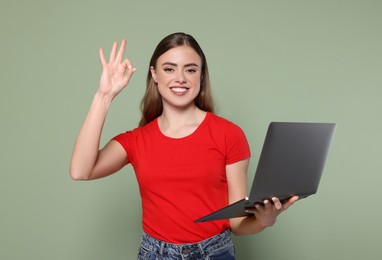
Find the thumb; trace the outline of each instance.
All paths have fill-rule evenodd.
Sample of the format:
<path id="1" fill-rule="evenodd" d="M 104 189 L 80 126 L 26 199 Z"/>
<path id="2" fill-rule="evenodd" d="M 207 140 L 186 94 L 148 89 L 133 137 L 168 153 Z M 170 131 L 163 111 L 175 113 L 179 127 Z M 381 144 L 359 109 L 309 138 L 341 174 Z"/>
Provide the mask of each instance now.
<path id="1" fill-rule="evenodd" d="M 294 196 L 292 197 L 285 203 L 283 205 L 284 210 L 288 209 L 288 208 L 296 202 L 299 198 L 298 196 Z"/>
<path id="2" fill-rule="evenodd" d="M 128 83 L 133 74 L 136 70 L 136 68 L 132 66 L 129 60 L 127 58 L 122 64 L 122 65 L 125 69 L 124 79 L 123 77 L 123 79 L 126 84 Z"/>

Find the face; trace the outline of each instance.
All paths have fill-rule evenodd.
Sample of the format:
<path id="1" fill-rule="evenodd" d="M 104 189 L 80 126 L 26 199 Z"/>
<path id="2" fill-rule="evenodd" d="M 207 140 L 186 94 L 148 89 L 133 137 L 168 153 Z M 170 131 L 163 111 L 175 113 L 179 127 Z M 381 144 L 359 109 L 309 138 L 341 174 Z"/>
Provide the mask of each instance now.
<path id="1" fill-rule="evenodd" d="M 191 47 L 185 46 L 180 46 L 171 49 L 160 56 L 156 63 L 156 68 L 150 68 L 153 79 L 157 84 L 158 90 L 162 98 L 164 109 L 166 106 L 183 107 L 195 106 L 194 101 L 200 91 L 201 73 L 202 64 L 200 56 Z"/>

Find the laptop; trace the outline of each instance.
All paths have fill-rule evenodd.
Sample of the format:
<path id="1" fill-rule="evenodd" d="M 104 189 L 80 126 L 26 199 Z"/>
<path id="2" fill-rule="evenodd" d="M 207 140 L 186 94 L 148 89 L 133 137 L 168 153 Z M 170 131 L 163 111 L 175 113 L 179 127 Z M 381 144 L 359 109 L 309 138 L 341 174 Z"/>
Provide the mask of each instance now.
<path id="1" fill-rule="evenodd" d="M 319 184 L 333 135 L 336 127 L 336 123 L 316 123 L 294 122 L 270 122 L 261 153 L 249 196 L 245 198 L 214 212 L 195 220 L 195 222 L 201 222 L 231 218 L 249 216 L 253 214 L 244 212 L 246 208 L 254 207 L 254 203 L 261 203 L 266 199 L 270 199 L 277 196 L 281 202 L 285 202 L 290 198 L 295 195 L 299 196 L 299 200 L 305 198 L 317 192 Z"/>

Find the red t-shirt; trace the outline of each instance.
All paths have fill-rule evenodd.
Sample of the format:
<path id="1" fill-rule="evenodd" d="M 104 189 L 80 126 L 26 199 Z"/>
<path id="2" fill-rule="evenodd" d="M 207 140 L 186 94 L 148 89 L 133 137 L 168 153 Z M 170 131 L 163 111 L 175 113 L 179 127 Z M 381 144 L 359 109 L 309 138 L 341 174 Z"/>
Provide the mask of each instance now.
<path id="1" fill-rule="evenodd" d="M 211 113 L 207 113 L 206 117 L 196 130 L 190 135 L 183 138 L 171 138 L 163 135 L 159 128 L 157 120 L 153 121 L 145 126 L 127 132 L 114 137 L 124 148 L 135 171 L 139 186 L 142 202 L 142 221 L 144 232 L 160 240 L 172 243 L 192 243 L 200 241 L 220 233 L 229 228 L 229 220 L 223 220 L 198 223 L 193 221 L 228 204 L 228 190 L 226 176 L 226 166 L 250 157 L 250 149 L 244 133 L 238 126 L 226 120 Z"/>

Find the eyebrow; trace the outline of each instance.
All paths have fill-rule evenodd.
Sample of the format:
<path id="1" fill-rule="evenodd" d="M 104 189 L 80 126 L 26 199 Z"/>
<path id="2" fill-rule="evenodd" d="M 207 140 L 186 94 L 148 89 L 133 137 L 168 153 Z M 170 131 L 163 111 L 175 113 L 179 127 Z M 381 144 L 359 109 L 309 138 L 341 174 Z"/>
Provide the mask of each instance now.
<path id="1" fill-rule="evenodd" d="M 163 66 L 168 65 L 177 67 L 178 65 L 176 63 L 168 62 L 163 62 L 165 63 L 161 64 Z M 185 64 L 184 67 L 188 67 L 193 66 L 199 67 L 200 66 L 195 63 L 187 63 L 189 64 Z"/>

